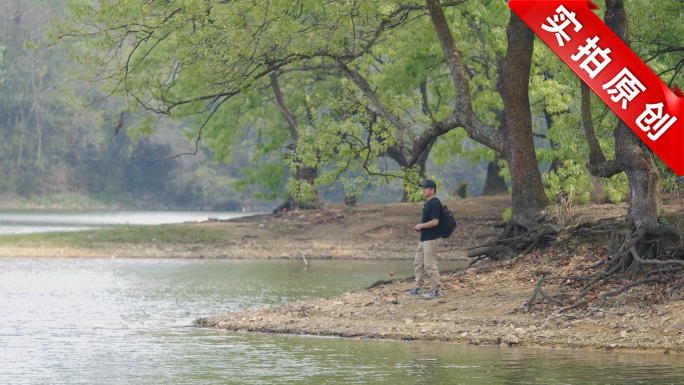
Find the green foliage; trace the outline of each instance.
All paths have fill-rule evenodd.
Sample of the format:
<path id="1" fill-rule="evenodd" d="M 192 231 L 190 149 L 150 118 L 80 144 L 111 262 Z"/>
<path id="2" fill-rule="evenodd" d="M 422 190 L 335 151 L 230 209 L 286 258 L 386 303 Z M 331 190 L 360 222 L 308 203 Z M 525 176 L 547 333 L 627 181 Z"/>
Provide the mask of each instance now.
<path id="1" fill-rule="evenodd" d="M 444 165 L 448 163 L 451 157 L 463 154 L 463 142 L 467 137 L 467 133 L 461 127 L 456 129 L 452 130 L 439 138 L 437 143 L 431 153 L 432 158 L 437 165 Z"/>
<path id="2" fill-rule="evenodd" d="M 76 82 L 68 77 L 71 68 L 66 50 L 59 47 L 42 47 L 25 43 L 33 39 L 40 39 L 51 19 L 58 16 L 58 12 L 43 4 L 34 4 L 20 0 L 9 0 L 3 3 L 3 12 L 0 16 L 0 48 L 2 59 L 0 66 L 0 122 L 0 130 L 3 140 L 0 144 L 0 171 L 3 176 L 0 186 L 0 193 L 30 196 L 35 194 L 50 195 L 76 191 L 66 183 L 74 180 L 73 171 L 75 165 L 84 163 L 102 144 L 104 137 L 100 131 L 91 129 L 98 126 L 97 114 L 92 110 L 81 110 L 69 95 L 62 94 L 61 89 L 66 86 L 73 86 Z M 78 93 L 76 97 L 82 99 L 84 94 Z"/>
<path id="3" fill-rule="evenodd" d="M 590 194 L 594 187 L 591 176 L 587 173 L 583 171 L 583 167 L 575 163 L 570 159 L 566 159 L 561 167 L 544 175 L 544 182 L 549 200 L 555 201 L 557 196 L 565 194 L 575 203 L 583 204 L 588 202 L 590 198 Z"/>
<path id="4" fill-rule="evenodd" d="M 535 49 L 535 57 L 546 58 L 542 61 L 549 69 L 546 73 L 554 73 L 554 78 L 562 86 L 556 90 L 556 94 L 562 96 L 555 101 L 547 96 L 555 94 L 543 91 L 545 108 L 552 117 L 553 123 L 546 135 L 554 145 L 551 149 L 537 149 L 538 160 L 549 163 L 557 158 L 563 160 L 564 165 L 570 165 L 567 171 L 564 166 L 554 174 L 545 176 L 547 195 L 552 195 L 559 189 L 572 189 L 578 196 L 581 201 L 585 199 L 587 190 L 591 192 L 589 171 L 584 166 L 588 157 L 588 148 L 582 131 L 580 86 L 577 78 L 544 44 L 536 44 Z M 683 81 L 681 71 L 676 70 L 681 63 L 681 56 L 675 48 L 681 46 L 682 21 L 681 2 L 675 0 L 663 2 L 649 1 L 625 2 L 628 16 L 632 43 L 631 47 L 668 85 Z M 607 159 L 614 159 L 614 140 L 612 132 L 617 122 L 617 117 L 593 92 L 591 101 L 594 127 L 597 137 Z M 611 178 L 594 182 L 605 196 L 613 202 L 619 202 L 625 199 L 629 190 L 629 185 L 625 175 L 621 173 Z M 661 184 L 664 189 L 674 187 L 674 177 L 669 169 L 657 160 L 662 175 Z M 604 10 L 605 5 L 600 2 L 599 7 Z M 545 86 L 545 90 L 551 89 Z"/>
<path id="5" fill-rule="evenodd" d="M 389 0 L 366 1 L 264 0 L 226 2 L 219 0 L 185 0 L 177 3 L 146 0 L 74 0 L 69 4 L 70 20 L 56 24 L 52 37 L 74 36 L 73 55 L 86 71 L 79 71 L 82 79 L 100 80 L 103 92 L 126 97 L 126 105 L 117 107 L 142 114 L 129 133 L 136 141 L 161 130 L 160 115 L 176 119 L 190 141 L 201 137 L 213 152 L 214 160 L 224 162 L 242 161 L 239 151 L 249 148 L 243 180 L 235 181 L 237 175 L 224 175 L 205 165 L 192 171 L 196 177 L 210 178 L 218 188 L 192 189 L 189 175 L 176 182 L 205 202 L 211 196 L 229 193 L 229 183 L 242 192 L 252 191 L 261 199 L 273 199 L 281 192 L 282 180 L 304 167 L 320 171 L 315 181 L 290 180 L 285 191 L 298 199 L 307 200 L 336 183 L 343 184 L 346 196 L 357 197 L 366 190 L 402 180 L 410 199 L 421 199 L 415 185 L 421 178 L 418 168 L 393 166 L 387 152 L 394 146 L 400 150 L 434 121 L 444 119 L 453 111 L 454 86 L 431 22 L 424 11 L 400 13 L 397 2 Z M 578 203 L 587 202 L 597 185 L 614 203 L 624 199 L 629 188 L 624 173 L 600 182 L 591 177 L 585 165 L 589 154 L 581 123 L 579 80 L 545 44 L 536 39 L 529 93 L 535 131 L 547 138 L 537 142 L 537 157 L 543 169 L 548 164 L 561 165 L 543 176 L 549 198 L 563 191 Z M 503 103 L 496 87 L 507 46 L 505 30 L 510 12 L 505 2 L 468 1 L 458 6 L 444 8 L 461 57 L 468 70 L 472 107 L 480 120 L 497 128 L 503 121 Z M 682 46 L 681 2 L 646 0 L 627 3 L 634 49 L 642 58 L 654 58 L 647 63 L 671 85 L 681 78 L 681 57 L 676 47 Z M 440 166 L 459 154 L 474 163 L 495 158 L 494 151 L 466 140 L 465 130 L 455 129 L 437 139 L 431 157 Z M 343 58 L 342 62 L 365 78 L 381 103 L 409 126 L 401 129 L 379 116 L 376 106 L 340 75 L 335 57 Z M 613 131 L 618 118 L 595 96 L 591 98 L 593 120 L 599 143 L 608 159 L 615 157 Z M 10 157 L 19 139 L 14 139 L 0 155 Z M 277 76 L 283 98 L 277 103 L 273 86 Z M 506 161 L 501 161 L 501 175 L 509 182 L 510 174 Z M 22 180 L 29 191 L 40 176 Z M 25 175 L 40 175 L 40 165 L 25 171 Z M 288 109 L 297 123 L 284 119 Z M 54 69 L 39 65 L 37 74 Z M 94 134 L 89 140 L 96 145 L 101 138 Z M 408 0 L 406 4 L 419 6 L 424 2 Z M 668 175 L 663 183 L 674 184 Z"/>
<path id="6" fill-rule="evenodd" d="M 626 176 L 623 172 L 607 180 L 603 180 L 601 187 L 604 193 L 611 201 L 616 203 L 624 201 L 627 197 L 629 190 L 629 184 Z"/>
<path id="7" fill-rule="evenodd" d="M 248 188 L 242 193 L 234 191 L 231 184 L 242 175 L 240 169 L 249 167 L 251 159 L 260 154 L 255 147 L 239 142 L 244 138 L 257 141 L 255 132 L 237 132 L 229 155 L 215 153 L 233 161 L 230 165 L 214 165 L 211 159 L 216 154 L 205 146 L 200 146 L 194 156 L 179 156 L 183 153 L 194 153 L 198 127 L 191 116 L 179 116 L 177 120 L 148 109 L 129 94 L 129 100 L 114 95 L 108 97 L 105 85 L 114 80 L 107 74 L 102 89 L 73 77 L 72 72 L 84 80 L 98 69 L 79 66 L 79 59 L 101 54 L 92 43 L 99 38 L 111 39 L 112 35 L 100 31 L 79 41 L 54 40 L 46 44 L 44 38 L 51 21 L 58 29 L 67 6 L 64 1 L 6 0 L 2 5 L 3 12 L 0 16 L 0 43 L 3 59 L 0 65 L 0 132 L 4 136 L 0 146 L 0 194 L 12 197 L 22 205 L 65 207 L 94 206 L 86 197 L 111 205 L 116 204 L 128 207 L 237 209 L 241 206 L 260 204 L 250 195 L 261 191 L 258 187 Z M 217 125 L 235 121 L 234 116 L 227 114 L 216 120 Z M 97 4 L 77 3 L 73 6 L 93 9 Z M 99 57 L 113 65 L 119 59 Z M 263 96 L 255 92 L 251 99 L 266 100 Z M 137 83 L 139 91 L 153 83 Z M 139 79 L 121 80 L 131 86 Z M 150 101 L 141 92 L 141 101 Z M 183 135 L 192 139 L 189 146 Z M 114 136 L 115 127 L 121 132 Z"/>
<path id="8" fill-rule="evenodd" d="M 441 191 L 443 185 L 440 179 L 433 175 L 428 176 L 425 178 L 420 178 L 420 175 L 414 173 L 410 174 L 406 174 L 412 177 L 418 176 L 418 179 L 412 179 L 408 181 L 404 185 L 405 190 L 407 194 L 407 202 L 419 202 L 425 199 L 422 194 L 422 188 L 417 185 L 422 183 L 424 179 L 430 179 L 436 182 L 437 186 L 437 192 Z"/>
<path id="9" fill-rule="evenodd" d="M 357 197 L 369 186 L 377 186 L 398 179 L 404 179 L 415 185 L 419 178 L 417 168 L 394 171 L 388 168 L 385 159 L 380 158 L 396 141 L 396 128 L 379 117 L 365 105 L 369 103 L 360 95 L 348 87 L 343 98 L 331 101 L 327 106 L 329 112 L 318 116 L 313 119 L 314 128 L 301 132 L 297 148 L 287 160 L 288 164 L 291 168 L 302 167 L 320 169 L 319 174 L 313 185 L 305 181 L 290 180 L 287 186 L 288 193 L 301 200 L 311 199 L 321 187 L 330 187 L 337 182 L 343 183 L 346 196 Z M 412 108 L 416 100 L 404 98 L 396 98 L 394 106 L 397 110 Z M 344 174 L 361 171 L 369 177 L 359 177 L 348 178 Z M 329 165 L 330 169 L 323 169 L 322 165 Z"/>
<path id="10" fill-rule="evenodd" d="M 570 159 L 566 159 L 560 167 L 543 175 L 543 179 L 546 193 L 550 200 L 555 201 L 558 196 L 568 196 L 573 204 L 586 204 L 590 199 L 593 191 L 596 196 L 597 188 L 601 196 L 596 198 L 607 199 L 615 203 L 624 201 L 629 188 L 628 182 L 624 172 L 607 179 L 598 179 L 591 176 L 584 166 L 579 165 Z"/>
<path id="11" fill-rule="evenodd" d="M 266 200 L 273 200 L 277 198 L 279 190 L 288 171 L 286 164 L 281 160 L 271 163 L 260 163 L 258 167 L 254 166 L 242 170 L 245 177 L 234 182 L 233 186 L 238 192 L 242 192 L 246 190 L 249 185 L 257 185 L 266 189 L 266 192 L 259 191 L 254 194 L 254 198 Z"/>
<path id="12" fill-rule="evenodd" d="M 312 122 L 325 116 L 339 121 L 338 132 L 348 131 L 357 136 L 360 131 L 350 128 L 359 123 L 343 112 L 332 118 L 326 110 L 343 98 L 338 73 L 330 73 L 335 64 L 329 57 L 337 55 L 359 55 L 349 65 L 364 74 L 389 109 L 412 121 L 411 129 L 418 133 L 433 119 L 442 119 L 450 113 L 447 105 L 454 92 L 429 17 L 399 17 L 397 2 L 387 0 L 368 2 L 269 1 L 263 0 L 252 2 L 186 1 L 181 4 L 131 0 L 109 0 L 94 4 L 88 1 L 74 1 L 69 5 L 70 21 L 56 25 L 53 36 L 72 36 L 78 39 L 77 61 L 90 70 L 82 72 L 82 79 L 101 80 L 106 93 L 126 95 L 131 111 L 137 107 L 179 119 L 190 117 L 195 130 L 187 132 L 189 136 L 200 135 L 215 152 L 215 160 L 231 162 L 233 151 L 247 139 L 252 139 L 257 150 L 253 160 L 257 162 L 282 151 L 296 140 L 297 152 L 288 163 L 290 173 L 307 163 L 324 170 L 315 186 L 305 186 L 303 181 L 292 181 L 287 190 L 303 199 L 335 181 L 341 182 L 349 193 L 356 196 L 370 186 L 402 179 L 408 181 L 417 180 L 415 168 L 390 172 L 377 160 L 387 143 L 402 143 L 406 134 L 381 129 L 369 135 L 374 143 L 362 168 L 358 162 L 345 169 L 343 156 L 357 157 L 353 148 L 331 158 L 324 141 L 310 140 L 311 133 L 326 124 Z M 492 121 L 491 105 L 501 106 L 500 98 L 494 90 L 494 50 L 500 50 L 504 43 L 493 38 L 485 44 L 469 46 L 477 33 L 460 36 L 466 53 L 478 53 L 487 63 L 474 59 L 470 62 L 477 74 L 472 80 L 473 89 L 480 90 L 474 100 L 478 112 Z M 446 9 L 460 30 L 478 29 L 478 33 L 492 36 L 503 33 L 502 24 L 491 25 L 483 20 L 496 20 L 509 12 L 505 4 L 485 4 L 470 2 L 461 9 Z M 285 104 L 297 118 L 300 132 L 295 134 L 275 107 L 268 74 L 277 67 Z M 131 133 L 136 137 L 152 133 L 154 126 L 147 118 Z M 413 91 L 424 81 L 429 98 L 425 107 Z M 387 29 L 376 39 L 377 28 L 393 18 L 397 25 Z M 262 180 L 248 175 L 244 182 Z M 267 190 L 277 185 L 270 177 Z M 316 161 L 318 151 L 325 153 Z M 388 124 L 378 119 L 379 126 Z M 369 40 L 375 44 L 368 50 Z"/>
<path id="13" fill-rule="evenodd" d="M 677 84 L 684 84 L 684 79 L 681 69 L 681 53 L 682 41 L 681 36 L 684 31 L 682 7 L 682 2 L 678 0 L 659 1 L 649 0 L 634 2 L 625 2 L 625 6 L 630 19 L 629 27 L 632 38 L 632 43 L 631 47 L 662 80 L 672 88 Z"/>
<path id="14" fill-rule="evenodd" d="M 215 169 L 207 165 L 203 165 L 192 172 L 183 173 L 174 177 L 172 184 L 176 191 L 181 195 L 193 197 L 202 207 L 210 207 L 219 202 L 226 202 L 227 198 L 235 195 L 232 186 L 234 179 L 229 176 L 222 175 Z"/>
<path id="15" fill-rule="evenodd" d="M 127 134 L 130 136 L 133 141 L 137 141 L 143 136 L 151 136 L 155 131 L 158 124 L 159 120 L 152 115 L 146 115 L 137 121 L 137 125 L 132 127 L 127 130 Z"/>
<path id="16" fill-rule="evenodd" d="M 455 194 L 459 197 L 463 199 L 468 198 L 469 196 L 468 191 L 470 183 L 468 182 L 463 182 L 458 185 L 458 186 L 455 191 Z"/>
<path id="17" fill-rule="evenodd" d="M 505 222 L 509 221 L 512 217 L 512 208 L 507 208 L 502 215 L 502 220 Z"/>
<path id="18" fill-rule="evenodd" d="M 511 181 L 510 172 L 507 161 L 504 159 L 500 159 L 498 163 L 500 170 L 499 175 L 503 178 L 506 183 L 510 183 Z"/>

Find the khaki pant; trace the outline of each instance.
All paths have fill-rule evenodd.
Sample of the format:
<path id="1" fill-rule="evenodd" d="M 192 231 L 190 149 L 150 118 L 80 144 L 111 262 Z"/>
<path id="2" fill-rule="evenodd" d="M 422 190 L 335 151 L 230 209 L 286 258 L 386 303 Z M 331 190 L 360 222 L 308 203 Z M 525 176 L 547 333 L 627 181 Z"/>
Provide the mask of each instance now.
<path id="1" fill-rule="evenodd" d="M 424 283 L 426 276 L 429 278 L 431 286 L 433 290 L 439 290 L 440 285 L 440 281 L 437 263 L 438 259 L 437 250 L 439 239 L 419 242 L 415 255 L 414 264 L 416 287 L 422 289 L 424 288 Z"/>

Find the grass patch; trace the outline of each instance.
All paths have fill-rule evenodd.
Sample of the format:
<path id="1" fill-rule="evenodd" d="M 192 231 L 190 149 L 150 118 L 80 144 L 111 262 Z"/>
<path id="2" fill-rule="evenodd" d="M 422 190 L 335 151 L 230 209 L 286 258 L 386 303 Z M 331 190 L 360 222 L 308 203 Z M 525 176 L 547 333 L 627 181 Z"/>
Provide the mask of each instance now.
<path id="1" fill-rule="evenodd" d="M 113 244 L 130 245 L 171 244 L 189 244 L 222 245 L 228 244 L 231 239 L 230 233 L 225 229 L 221 229 L 198 226 L 166 225 L 158 225 L 156 226 L 122 226 L 96 230 L 72 232 L 58 232 L 17 235 L 8 235 L 0 236 L 0 245 L 5 246 L 34 247 L 69 247 L 98 248 Z"/>

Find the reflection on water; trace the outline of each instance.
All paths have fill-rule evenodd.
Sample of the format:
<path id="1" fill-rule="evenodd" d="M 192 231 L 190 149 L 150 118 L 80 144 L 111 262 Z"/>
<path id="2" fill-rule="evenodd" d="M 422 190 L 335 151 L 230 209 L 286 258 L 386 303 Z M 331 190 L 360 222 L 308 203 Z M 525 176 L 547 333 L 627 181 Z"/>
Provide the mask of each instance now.
<path id="1" fill-rule="evenodd" d="M 477 347 L 452 344 L 353 340 L 229 332 L 188 327 L 195 318 L 231 310 L 317 297 L 328 297 L 365 286 L 379 279 L 385 279 L 391 269 L 398 277 L 411 275 L 412 269 L 410 261 L 313 261 L 308 269 L 299 261 L 169 260 L 62 260 L 2 259 L 0 263 L 0 383 L 139 384 L 211 384 L 332 383 L 449 384 L 637 384 L 684 383 L 680 368 L 684 360 L 676 355 L 634 354 L 497 347 Z M 443 263 L 442 269 L 454 268 L 456 263 Z"/>
<path id="2" fill-rule="evenodd" d="M 63 226 L 41 225 L 30 225 L 14 222 L 16 223 L 6 223 L 0 224 L 0 235 L 13 234 L 26 234 L 52 232 L 68 232 L 90 230 L 102 228 L 98 226 L 90 226 L 86 227 L 80 226 Z"/>
<path id="3" fill-rule="evenodd" d="M 251 215 L 255 213 L 229 212 L 175 211 L 29 211 L 0 211 L 0 234 L 21 234 L 60 231 L 75 231 L 96 229 L 105 226 L 130 225 L 151 225 L 170 224 L 199 221 L 205 221 L 211 217 L 223 220 Z"/>

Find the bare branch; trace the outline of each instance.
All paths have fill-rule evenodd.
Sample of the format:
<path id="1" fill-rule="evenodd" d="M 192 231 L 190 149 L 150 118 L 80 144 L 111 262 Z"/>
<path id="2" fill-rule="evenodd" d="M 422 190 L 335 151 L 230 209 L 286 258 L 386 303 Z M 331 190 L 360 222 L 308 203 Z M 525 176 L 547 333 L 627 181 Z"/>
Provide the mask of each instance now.
<path id="1" fill-rule="evenodd" d="M 598 165 L 606 162 L 606 160 L 595 133 L 593 126 L 593 122 L 591 114 L 590 89 L 585 82 L 581 81 L 581 101 L 582 121 L 586 138 L 588 143 L 590 152 L 589 159 L 592 165 Z"/>
<path id="2" fill-rule="evenodd" d="M 289 110 L 284 100 L 280 87 L 277 74 L 273 73 L 269 76 L 271 76 L 271 86 L 274 92 L 275 98 L 275 103 L 282 113 L 287 121 L 290 128 L 293 144 L 297 142 L 299 137 L 297 129 L 298 129 L 298 125 L 297 116 Z"/>

